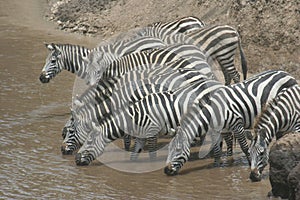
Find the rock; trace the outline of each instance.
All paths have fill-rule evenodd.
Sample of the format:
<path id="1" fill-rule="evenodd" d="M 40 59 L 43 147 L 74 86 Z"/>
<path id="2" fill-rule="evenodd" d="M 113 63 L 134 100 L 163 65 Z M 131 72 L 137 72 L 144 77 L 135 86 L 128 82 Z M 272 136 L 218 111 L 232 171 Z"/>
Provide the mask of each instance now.
<path id="1" fill-rule="evenodd" d="M 270 168 L 269 178 L 272 188 L 271 194 L 274 196 L 279 196 L 282 198 L 289 198 L 289 188 L 294 191 L 297 186 L 299 191 L 299 186 L 293 184 L 295 183 L 299 183 L 299 177 L 295 182 L 293 174 L 290 178 L 291 181 L 289 185 L 288 178 L 290 173 L 300 160 L 300 134 L 288 134 L 283 137 L 274 143 L 270 150 L 270 154 L 269 158 Z"/>
<path id="2" fill-rule="evenodd" d="M 289 174 L 288 178 L 289 192 L 289 200 L 296 200 L 300 199 L 300 163 L 297 163 L 299 164 L 295 167 L 293 169 Z"/>

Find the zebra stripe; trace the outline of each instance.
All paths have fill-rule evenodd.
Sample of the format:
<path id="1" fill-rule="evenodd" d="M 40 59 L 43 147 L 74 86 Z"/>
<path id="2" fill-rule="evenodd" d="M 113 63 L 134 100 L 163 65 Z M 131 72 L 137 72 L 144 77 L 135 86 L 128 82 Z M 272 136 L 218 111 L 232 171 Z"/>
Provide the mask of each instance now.
<path id="1" fill-rule="evenodd" d="M 141 36 L 148 36 L 150 35 L 155 37 L 160 38 L 163 40 L 168 36 L 172 36 L 177 34 L 180 33 L 188 33 L 201 28 L 205 26 L 205 23 L 198 18 L 193 16 L 189 16 L 168 23 L 158 22 L 150 25 L 144 28 L 138 29 L 138 35 Z"/>
<path id="2" fill-rule="evenodd" d="M 139 101 L 124 107 L 115 112 L 113 112 L 99 123 L 99 125 L 93 128 L 91 132 L 76 156 L 76 161 L 77 165 L 86 165 L 88 164 L 97 157 L 101 155 L 106 144 L 118 138 L 122 137 L 126 133 L 134 136 L 146 138 L 155 136 L 159 134 L 166 133 L 171 129 L 177 128 L 180 118 L 186 111 L 191 103 L 195 100 L 209 94 L 212 91 L 223 86 L 218 82 L 202 78 L 193 83 L 175 90 L 173 90 L 149 94 Z M 81 135 L 87 135 L 87 131 L 79 127 L 82 125 L 78 124 L 77 125 L 81 130 Z M 81 116 L 77 116 L 78 112 L 76 113 L 75 119 Z"/>
<path id="3" fill-rule="evenodd" d="M 268 162 L 268 147 L 273 138 L 279 139 L 286 133 L 295 131 L 300 133 L 300 87 L 297 85 L 287 89 L 278 94 L 278 96 L 265 106 L 261 114 L 257 119 L 256 123 L 254 126 L 255 136 L 250 146 L 249 151 L 251 159 L 251 172 L 250 176 L 251 180 L 256 181 L 261 181 L 261 174 L 264 168 Z"/>
<path id="4" fill-rule="evenodd" d="M 89 55 L 93 55 L 93 59 L 88 59 L 86 60 L 89 70 L 88 69 L 89 78 L 91 85 L 97 82 L 102 78 L 107 78 L 115 76 L 119 76 L 123 74 L 128 71 L 135 70 L 140 70 L 162 64 L 173 62 L 179 59 L 188 58 L 189 60 L 180 60 L 183 62 L 192 62 L 190 59 L 198 60 L 198 62 L 194 62 L 196 66 L 197 65 L 203 65 L 207 66 L 206 59 L 205 55 L 198 48 L 193 45 L 188 45 L 176 44 L 160 49 L 156 49 L 151 51 L 143 52 L 138 52 L 132 53 L 115 60 L 111 64 L 107 63 L 103 63 L 103 59 L 98 58 L 102 56 L 97 52 Z M 99 66 L 107 66 L 105 69 L 99 70 Z M 210 73 L 208 76 L 211 76 L 211 70 L 206 71 L 208 72 L 203 71 L 203 73 Z M 206 66 L 202 69 L 208 69 Z M 192 65 L 191 68 L 195 68 Z M 100 60 L 100 64 L 98 61 Z"/>
<path id="5" fill-rule="evenodd" d="M 217 143 L 220 136 L 221 130 L 226 131 L 233 132 L 235 137 L 237 138 L 243 151 L 246 155 L 250 164 L 248 148 L 244 133 L 244 129 L 248 129 L 252 127 L 256 116 L 261 112 L 263 105 L 275 98 L 277 94 L 285 88 L 291 87 L 297 84 L 297 81 L 287 73 L 282 71 L 271 70 L 259 74 L 243 82 L 222 88 L 213 93 L 211 98 L 202 100 L 198 103 L 196 103 L 182 119 L 181 123 L 181 128 L 177 130 L 177 133 L 171 142 L 169 150 L 168 161 L 169 165 L 165 169 L 165 173 L 169 175 L 175 175 L 182 166 L 188 159 L 190 152 L 190 145 L 196 136 L 202 136 L 206 134 L 206 137 L 211 137 L 213 141 L 213 145 Z M 220 157 L 220 152 L 219 145 L 214 145 L 215 157 L 217 161 Z M 181 148 L 177 148 L 179 144 Z"/>
<path id="6" fill-rule="evenodd" d="M 231 27 L 226 25 L 223 26 L 217 25 L 213 26 L 209 26 L 205 27 L 183 34 L 178 33 L 164 37 L 157 35 L 166 45 L 181 44 L 188 44 L 193 45 L 197 47 L 204 53 L 208 60 L 209 65 L 212 66 L 213 71 L 218 71 L 220 68 L 224 75 L 226 85 L 230 84 L 232 79 L 236 83 L 240 81 L 240 76 L 234 64 L 234 59 L 237 48 L 239 48 L 242 68 L 244 79 L 246 79 L 247 73 L 247 64 L 241 44 L 240 37 L 238 33 L 235 29 Z M 91 52 L 91 56 L 96 58 L 92 65 L 95 67 L 92 67 L 93 71 L 100 71 L 101 73 L 105 70 L 102 70 L 103 66 L 107 66 L 107 63 L 102 64 L 102 56 L 95 56 Z M 144 36 L 152 36 L 152 31 L 147 35 L 147 28 L 143 28 L 145 29 Z"/>
<path id="7" fill-rule="evenodd" d="M 139 36 L 140 32 L 145 30 L 138 30 L 134 33 L 129 34 L 129 38 L 124 37 L 117 41 L 102 45 L 91 50 L 86 48 L 82 46 L 66 44 L 46 44 L 46 46 L 50 51 L 45 64 L 40 75 L 40 81 L 43 83 L 47 83 L 59 73 L 63 70 L 67 70 L 75 74 L 79 77 L 85 79 L 86 74 L 87 66 L 84 65 L 83 59 L 91 52 L 102 52 L 101 58 L 104 63 L 110 63 L 116 59 L 128 54 L 135 52 L 157 48 L 166 46 L 161 40 L 160 38 L 156 38 L 152 35 L 158 34 L 163 36 L 171 31 L 175 33 L 177 32 L 181 33 L 185 30 L 187 32 L 199 28 L 202 23 L 200 20 L 197 23 L 197 18 L 190 17 L 186 17 L 181 19 L 174 22 L 165 23 L 161 26 L 157 25 L 156 28 L 151 28 L 159 32 L 152 31 L 152 33 L 148 32 L 148 36 Z M 178 27 L 170 26 L 171 30 L 168 30 L 168 25 L 176 23 Z M 87 78 L 86 80 L 87 84 L 89 81 Z M 148 27 L 149 29 L 152 27 Z"/>
<path id="8" fill-rule="evenodd" d="M 142 80 L 146 77 L 150 77 L 159 74 L 170 73 L 170 69 L 174 70 L 181 69 L 187 69 L 198 70 L 198 74 L 203 74 L 210 78 L 214 78 L 214 76 L 205 60 L 205 56 L 196 48 L 190 45 L 174 45 L 165 49 L 157 50 L 147 54 L 141 53 L 137 53 L 138 55 L 131 54 L 123 57 L 114 62 L 110 69 L 107 69 L 105 75 L 105 80 L 98 82 L 95 93 L 97 94 L 95 96 L 92 90 L 90 93 L 91 97 L 88 95 L 83 95 L 82 99 L 83 98 L 87 97 L 88 101 L 82 101 L 87 103 L 92 98 L 99 96 L 104 92 L 112 95 L 114 89 L 122 86 L 120 85 L 114 86 L 122 74 L 126 73 L 125 77 L 126 82 L 130 82 L 134 80 Z M 171 79 L 166 78 L 161 80 L 161 85 L 167 84 L 177 84 L 177 78 L 179 81 L 182 77 L 178 76 Z M 144 56 L 145 54 L 146 59 L 139 59 L 144 61 L 139 63 L 138 61 L 133 64 L 132 57 Z M 69 130 L 73 132 L 74 127 L 67 126 L 67 124 L 71 124 L 72 117 L 67 121 L 65 128 L 62 130 L 66 131 Z M 108 113 L 113 107 L 107 105 L 104 113 Z M 138 70 L 145 69 L 146 68 L 151 68 L 151 70 L 145 71 L 140 74 Z M 61 152 L 68 153 L 71 151 L 65 151 L 63 147 Z M 128 73 L 130 71 L 134 69 L 137 70 L 133 73 Z M 120 81 L 124 84 L 124 79 Z M 120 64 L 119 71 L 117 69 Z M 157 81 L 152 84 L 158 83 Z M 114 77 L 109 79 L 108 77 Z M 126 140 L 125 143 L 129 143 Z M 62 133 L 65 135 L 66 133 Z"/>
<path id="9" fill-rule="evenodd" d="M 247 73 L 247 64 L 241 44 L 240 37 L 237 31 L 232 27 L 226 25 L 222 26 L 218 25 L 212 26 L 205 26 L 202 28 L 182 34 L 175 34 L 164 37 L 159 37 L 167 44 L 176 44 L 174 43 L 190 44 L 194 45 L 200 48 L 206 55 L 209 60 L 209 64 L 214 67 L 215 70 L 221 69 L 224 75 L 226 85 L 230 84 L 232 79 L 236 83 L 240 81 L 240 76 L 234 65 L 234 58 L 237 48 L 239 48 L 243 75 L 245 80 Z M 147 28 L 144 28 L 145 30 L 144 36 L 148 36 L 147 33 Z"/>
<path id="10" fill-rule="evenodd" d="M 98 84 L 97 87 L 92 87 L 86 90 L 77 101 L 73 101 L 79 105 L 85 105 L 75 110 L 76 114 L 82 114 L 82 120 L 86 129 L 91 129 L 91 121 L 100 121 L 106 116 L 124 106 L 134 102 L 139 101 L 146 96 L 153 93 L 170 90 L 181 87 L 194 82 L 205 77 L 199 70 L 195 70 L 185 69 L 183 65 L 178 69 L 174 70 L 172 65 L 170 65 L 169 71 L 166 71 L 167 65 L 156 69 L 149 69 L 142 71 L 130 71 L 114 83 L 111 88 L 104 89 L 105 85 Z M 80 146 L 85 140 L 85 136 L 81 137 L 76 135 L 77 131 L 73 131 L 76 127 L 73 121 L 74 128 L 73 126 L 72 131 L 67 133 L 63 143 L 62 150 L 63 154 L 70 154 Z M 135 76 L 135 80 L 131 78 Z M 93 107 L 96 103 L 97 107 Z M 161 73 L 162 69 L 165 72 Z M 139 77 L 145 77 L 142 79 Z"/>
<path id="11" fill-rule="evenodd" d="M 105 52 L 106 48 L 101 46 L 93 49 L 89 49 L 85 47 L 76 45 L 66 44 L 55 44 L 46 44 L 46 47 L 51 51 L 47 58 L 39 78 L 42 83 L 47 83 L 58 74 L 63 70 L 66 70 L 85 80 L 89 85 L 89 77 L 85 77 L 87 76 L 86 70 L 87 71 L 86 61 L 88 58 L 87 56 L 91 54 L 91 52 L 98 51 L 104 55 L 101 55 L 106 62 L 111 62 L 117 58 L 124 55 L 118 53 L 114 53 L 114 48 L 109 52 Z M 125 46 L 123 41 L 119 42 L 119 43 L 124 45 L 115 45 L 123 48 L 124 52 L 128 51 L 130 52 L 134 51 L 138 51 L 144 48 L 146 49 L 153 48 L 157 48 L 165 46 L 159 39 L 148 37 L 143 38 L 139 38 L 130 42 L 134 45 L 127 45 Z M 135 44 L 140 45 L 138 49 L 131 49 L 136 48 Z M 144 43 L 144 45 L 141 44 Z"/>
<path id="12" fill-rule="evenodd" d="M 189 37 L 191 43 L 199 47 L 206 55 L 210 59 L 209 64 L 217 69 L 221 68 L 223 72 L 225 79 L 225 84 L 229 85 L 232 79 L 235 83 L 240 82 L 240 76 L 234 65 L 234 58 L 237 47 L 239 48 L 241 58 L 241 62 L 243 74 L 243 78 L 246 79 L 247 73 L 247 65 L 243 50 L 242 50 L 240 37 L 237 31 L 233 28 L 225 25 L 226 26 L 215 26 L 205 27 L 197 31 L 194 31 L 185 35 Z M 216 66 L 218 62 L 218 66 Z M 216 64 L 215 59 L 217 62 Z"/>

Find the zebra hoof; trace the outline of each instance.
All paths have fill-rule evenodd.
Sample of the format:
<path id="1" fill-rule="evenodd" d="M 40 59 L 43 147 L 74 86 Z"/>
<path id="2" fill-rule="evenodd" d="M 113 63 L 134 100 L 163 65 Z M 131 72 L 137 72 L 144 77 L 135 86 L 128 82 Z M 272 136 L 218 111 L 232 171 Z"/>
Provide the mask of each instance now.
<path id="1" fill-rule="evenodd" d="M 75 159 L 76 165 L 81 166 L 86 166 L 90 164 L 90 160 L 84 157 L 83 158 L 81 153 L 77 153 L 75 157 Z"/>
<path id="2" fill-rule="evenodd" d="M 250 178 L 252 182 L 257 182 L 261 181 L 262 178 L 261 175 L 262 174 L 256 173 L 252 171 L 250 174 Z"/>
<path id="3" fill-rule="evenodd" d="M 164 169 L 164 173 L 169 176 L 174 176 L 178 174 L 178 169 L 171 168 L 170 166 L 166 166 Z"/>

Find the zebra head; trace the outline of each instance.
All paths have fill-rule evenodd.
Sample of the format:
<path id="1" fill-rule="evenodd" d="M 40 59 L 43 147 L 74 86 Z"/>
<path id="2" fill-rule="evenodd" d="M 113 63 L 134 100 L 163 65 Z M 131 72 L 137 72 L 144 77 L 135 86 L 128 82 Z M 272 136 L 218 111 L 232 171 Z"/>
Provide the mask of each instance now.
<path id="1" fill-rule="evenodd" d="M 177 175 L 177 174 L 179 170 L 188 159 L 188 157 L 190 154 L 190 144 L 186 135 L 181 127 L 178 127 L 176 133 L 177 131 L 176 136 L 172 139 L 169 145 L 169 151 L 167 161 L 167 165 L 164 170 L 165 174 L 169 175 L 170 176 Z"/>
<path id="2" fill-rule="evenodd" d="M 262 135 L 265 135 L 265 130 L 261 129 L 257 131 L 257 134 L 254 139 L 251 143 L 249 150 L 251 161 L 251 169 L 250 178 L 253 182 L 260 181 L 262 177 L 261 178 L 261 174 L 264 168 L 268 163 L 268 160 L 269 154 L 267 150 L 267 144 L 265 140 L 265 137 L 262 137 Z"/>
<path id="3" fill-rule="evenodd" d="M 61 58 L 61 52 L 60 48 L 56 45 L 52 43 L 53 44 L 45 44 L 46 47 L 50 52 L 47 58 L 46 57 L 46 61 L 39 78 L 42 83 L 47 83 L 60 72 L 61 72 L 62 68 L 59 63 L 60 63 L 59 61 Z"/>
<path id="4" fill-rule="evenodd" d="M 92 122 L 92 129 L 93 130 L 89 131 L 89 136 L 86 140 L 82 147 L 80 148 L 78 152 L 75 156 L 75 160 L 76 164 L 80 166 L 88 165 L 98 156 L 96 155 L 100 155 L 103 151 L 105 147 L 105 143 L 100 142 L 106 140 L 104 139 L 105 137 L 102 130 L 97 123 Z"/>
<path id="5" fill-rule="evenodd" d="M 73 152 L 77 150 L 80 146 L 79 142 L 77 138 L 78 132 L 78 130 L 76 122 L 76 114 L 74 110 L 71 110 L 71 116 L 69 120 L 67 122 L 63 130 L 62 137 L 63 135 L 63 143 L 61 147 L 61 151 L 63 155 L 69 155 L 73 154 Z"/>

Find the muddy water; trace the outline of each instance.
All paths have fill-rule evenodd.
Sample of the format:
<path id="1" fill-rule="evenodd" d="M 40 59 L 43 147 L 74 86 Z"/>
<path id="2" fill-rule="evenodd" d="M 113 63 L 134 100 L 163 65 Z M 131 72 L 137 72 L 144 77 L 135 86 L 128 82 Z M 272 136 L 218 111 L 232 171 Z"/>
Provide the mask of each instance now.
<path id="1" fill-rule="evenodd" d="M 211 168 L 212 159 L 200 160 L 194 159 L 186 164 L 178 177 L 168 177 L 164 175 L 162 169 L 146 173 L 127 173 L 112 169 L 97 161 L 87 167 L 76 167 L 73 156 L 62 156 L 60 151 L 61 137 L 61 130 L 68 117 L 74 78 L 65 71 L 48 84 L 43 85 L 38 81 L 39 74 L 48 51 L 43 46 L 43 41 L 55 41 L 63 43 L 76 43 L 91 46 L 93 42 L 92 39 L 61 33 L 51 29 L 51 25 L 47 25 L 37 18 L 30 19 L 27 15 L 23 19 L 17 11 L 18 1 L 11 1 L 10 5 L 1 5 L 2 9 L 0 17 L 0 146 L 0 181 L 0 199 L 122 199 L 266 199 L 266 195 L 270 188 L 267 173 L 261 183 L 251 183 L 248 178 L 249 172 L 246 161 L 241 152 L 237 150 L 234 156 L 235 160 L 234 164 L 221 168 Z M 41 4 L 34 0 L 30 0 L 36 7 L 30 7 L 32 12 L 39 13 Z M 34 22 L 42 23 L 38 28 Z M 19 18 L 13 18 L 14 11 Z"/>

